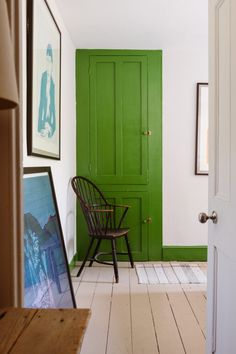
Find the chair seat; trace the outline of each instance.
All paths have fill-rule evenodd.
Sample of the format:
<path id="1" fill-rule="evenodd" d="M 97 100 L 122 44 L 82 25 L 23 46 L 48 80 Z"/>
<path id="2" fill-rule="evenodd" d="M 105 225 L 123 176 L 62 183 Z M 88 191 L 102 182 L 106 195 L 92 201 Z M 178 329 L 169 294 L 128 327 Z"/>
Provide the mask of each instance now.
<path id="1" fill-rule="evenodd" d="M 102 237 L 104 239 L 111 239 L 121 237 L 127 234 L 131 230 L 128 228 L 121 228 L 117 229 L 107 229 L 106 234 L 104 229 L 104 233 L 101 232 L 101 234 L 90 234 L 91 237 L 99 238 Z"/>

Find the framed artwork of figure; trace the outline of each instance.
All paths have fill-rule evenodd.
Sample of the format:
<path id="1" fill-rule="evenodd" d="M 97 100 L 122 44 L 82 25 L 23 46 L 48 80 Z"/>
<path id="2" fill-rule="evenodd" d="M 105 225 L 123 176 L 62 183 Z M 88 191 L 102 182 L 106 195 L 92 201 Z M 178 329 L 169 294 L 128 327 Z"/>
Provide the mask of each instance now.
<path id="1" fill-rule="evenodd" d="M 27 145 L 28 155 L 32 155 L 56 159 L 60 159 L 60 107 L 61 85 L 61 34 L 59 28 L 47 3 L 45 0 L 31 0 L 27 2 L 27 29 L 28 33 L 27 60 Z"/>

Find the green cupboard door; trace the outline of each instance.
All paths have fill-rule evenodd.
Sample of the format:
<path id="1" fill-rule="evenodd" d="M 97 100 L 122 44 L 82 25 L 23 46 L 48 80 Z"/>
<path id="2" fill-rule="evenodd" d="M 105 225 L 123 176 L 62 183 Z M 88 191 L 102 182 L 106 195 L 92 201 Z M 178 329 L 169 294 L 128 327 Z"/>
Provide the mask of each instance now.
<path id="1" fill-rule="evenodd" d="M 77 50 L 77 170 L 78 174 L 86 176 L 97 183 L 108 199 L 120 204 L 127 204 L 131 206 L 124 224 L 131 228 L 129 236 L 133 255 L 135 260 L 161 259 L 161 151 L 156 151 L 161 144 L 161 139 L 154 141 L 148 133 L 151 126 L 159 128 L 158 134 L 161 138 L 161 123 L 156 124 L 155 118 L 161 119 L 160 115 L 155 115 L 158 110 L 154 108 L 159 104 L 159 114 L 161 110 L 161 97 L 156 98 L 155 94 L 161 95 L 161 77 L 160 72 L 161 54 L 156 52 L 151 54 L 147 51 L 119 51 Z M 78 236 L 78 253 L 80 260 L 84 256 L 88 243 L 85 226 L 79 211 L 77 224 Z M 125 251 L 124 243 L 119 239 L 118 246 L 119 251 Z M 144 221 L 149 217 L 155 221 L 151 225 Z M 154 80 L 159 78 L 156 92 Z M 149 165 L 153 163 L 149 158 L 153 156 L 154 167 Z M 150 169 L 155 172 L 150 177 Z M 158 163 L 155 162 L 158 155 L 159 157 Z M 155 71 L 160 73 L 155 76 Z M 156 219 L 154 213 L 158 213 Z"/>

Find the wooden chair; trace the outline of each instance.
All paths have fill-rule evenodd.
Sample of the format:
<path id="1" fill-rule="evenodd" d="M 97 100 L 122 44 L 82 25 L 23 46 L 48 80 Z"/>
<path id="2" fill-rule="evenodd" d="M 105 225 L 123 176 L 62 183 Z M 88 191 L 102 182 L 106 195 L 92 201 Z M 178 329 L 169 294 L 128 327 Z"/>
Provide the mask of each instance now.
<path id="1" fill-rule="evenodd" d="M 117 261 L 117 254 L 125 254 L 129 256 L 130 263 L 132 268 L 134 267 L 131 251 L 128 239 L 129 228 L 122 228 L 121 226 L 129 207 L 125 205 L 114 205 L 108 202 L 96 185 L 86 178 L 81 176 L 74 176 L 71 181 L 72 187 L 78 198 L 84 216 L 87 224 L 88 234 L 91 239 L 86 255 L 78 272 L 77 277 L 81 274 L 87 260 L 90 260 L 89 266 L 92 266 L 93 262 L 95 261 L 102 264 L 113 265 L 116 283 L 118 283 L 119 279 Z M 116 239 L 124 236 L 127 248 L 127 253 L 116 251 Z M 110 240 L 112 253 L 98 252 L 102 239 Z M 112 254 L 112 262 L 102 261 L 98 259 L 98 257 L 105 254 Z M 98 240 L 91 258 L 89 258 L 89 255 L 95 240 Z M 122 209 L 122 213 L 118 215 L 118 209 Z"/>

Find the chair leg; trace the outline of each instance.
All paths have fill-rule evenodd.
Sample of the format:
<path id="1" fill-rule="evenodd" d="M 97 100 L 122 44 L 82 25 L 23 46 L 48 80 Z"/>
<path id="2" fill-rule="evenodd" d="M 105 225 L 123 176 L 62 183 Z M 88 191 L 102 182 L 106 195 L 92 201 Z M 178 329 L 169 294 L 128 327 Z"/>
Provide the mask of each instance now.
<path id="1" fill-rule="evenodd" d="M 97 253 L 101 243 L 101 239 L 100 238 L 97 242 L 97 243 L 96 247 L 92 256 L 92 259 L 89 264 L 89 267 L 91 267 L 93 263 L 93 260 Z"/>
<path id="2" fill-rule="evenodd" d="M 125 238 L 127 249 L 130 262 L 132 268 L 134 268 L 133 258 L 132 255 L 129 242 L 128 237 L 128 235 L 126 235 Z"/>
<path id="3" fill-rule="evenodd" d="M 117 262 L 116 247 L 116 243 L 115 241 L 117 240 L 113 239 L 111 240 L 112 248 L 113 264 L 115 276 L 116 282 L 117 284 L 119 281 L 118 269 Z"/>
<path id="4" fill-rule="evenodd" d="M 81 266 L 77 274 L 77 277 L 79 277 L 85 265 L 87 260 L 93 244 L 95 239 L 93 238 L 92 238 L 89 246 L 85 257 Z"/>

